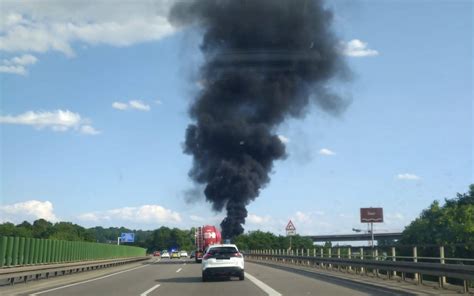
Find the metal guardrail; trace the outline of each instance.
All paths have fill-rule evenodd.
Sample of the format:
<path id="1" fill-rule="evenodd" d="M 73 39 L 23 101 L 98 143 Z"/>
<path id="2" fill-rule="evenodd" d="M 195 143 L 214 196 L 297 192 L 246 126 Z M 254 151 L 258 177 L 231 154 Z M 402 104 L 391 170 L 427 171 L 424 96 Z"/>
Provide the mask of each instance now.
<path id="1" fill-rule="evenodd" d="M 362 233 L 356 234 L 351 234 L 327 235 L 316 235 L 302 236 L 310 239 L 314 242 L 343 241 L 368 241 L 372 239 L 371 233 Z M 374 233 L 374 240 L 389 239 L 399 239 L 403 236 L 401 232 L 394 232 L 390 233 Z"/>
<path id="2" fill-rule="evenodd" d="M 350 272 L 353 271 L 361 274 L 370 272 L 379 277 L 381 271 L 385 272 L 388 278 L 396 277 L 399 272 L 401 275 L 401 279 L 405 280 L 407 274 L 413 274 L 413 278 L 418 284 L 422 284 L 423 279 L 423 275 L 429 275 L 439 277 L 439 284 L 441 288 L 446 282 L 446 278 L 452 278 L 462 280 L 464 293 L 468 293 L 470 282 L 474 280 L 474 265 L 436 263 L 424 262 L 392 261 L 396 258 L 388 258 L 384 260 L 353 258 L 338 258 L 328 257 L 306 256 L 286 254 L 287 255 L 277 254 L 276 250 L 268 250 L 270 253 L 251 251 L 244 254 L 249 259 L 276 261 L 286 263 L 322 267 L 330 269 Z M 468 259 L 456 258 L 457 260 L 474 261 L 473 259 Z"/>
<path id="3" fill-rule="evenodd" d="M 80 262 L 60 264 L 37 265 L 7 268 L 0 269 L 0 282 L 11 284 L 18 282 L 26 282 L 29 280 L 33 279 L 37 280 L 41 278 L 48 278 L 52 276 L 64 275 L 69 274 L 92 270 L 121 265 L 125 264 L 149 259 L 151 257 L 145 256 L 138 257 L 115 259 L 101 260 L 85 262 Z"/>

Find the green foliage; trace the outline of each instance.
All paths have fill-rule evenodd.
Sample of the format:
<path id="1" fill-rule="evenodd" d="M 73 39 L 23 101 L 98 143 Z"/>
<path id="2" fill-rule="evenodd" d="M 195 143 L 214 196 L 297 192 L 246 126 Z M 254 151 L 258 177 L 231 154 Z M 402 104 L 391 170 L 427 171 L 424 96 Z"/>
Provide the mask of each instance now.
<path id="1" fill-rule="evenodd" d="M 181 230 L 177 228 L 171 229 L 163 226 L 158 229 L 154 230 L 148 238 L 146 242 L 147 247 L 149 252 L 157 250 L 162 250 L 171 248 L 176 247 L 182 250 L 186 250 L 190 251 L 194 249 L 194 228 L 187 230 Z"/>
<path id="2" fill-rule="evenodd" d="M 44 219 L 39 219 L 35 221 L 34 222 L 32 228 L 32 234 L 34 238 L 49 238 L 52 228 L 52 223 L 47 221 Z"/>
<path id="3" fill-rule="evenodd" d="M 113 227 L 105 228 L 98 226 L 96 227 L 90 228 L 86 230 L 88 235 L 94 239 L 94 241 L 104 243 L 116 243 L 119 236 L 123 233 L 135 233 L 135 243 L 127 243 L 127 245 L 132 245 L 147 248 L 147 244 L 146 242 L 148 238 L 152 232 L 151 230 L 134 230 L 123 227 Z"/>
<path id="4" fill-rule="evenodd" d="M 242 250 L 248 250 L 271 249 L 288 249 L 290 246 L 290 238 L 285 236 L 276 236 L 275 234 L 268 232 L 256 231 L 252 231 L 247 234 L 243 234 L 238 236 L 234 239 L 234 243 Z M 302 237 L 298 235 L 296 235 L 291 238 L 292 249 L 304 249 L 313 248 L 313 243 L 311 239 Z"/>
<path id="5" fill-rule="evenodd" d="M 442 207 L 439 202 L 435 201 L 426 209 L 421 214 L 421 215 L 405 228 L 400 244 L 413 244 L 420 245 L 427 244 L 444 245 L 449 247 L 451 245 L 455 246 L 464 245 L 462 249 L 456 248 L 453 255 L 462 256 L 474 256 L 474 184 L 472 184 L 468 193 L 462 194 L 458 193 L 456 198 L 452 199 L 446 199 L 445 203 Z"/>
<path id="6" fill-rule="evenodd" d="M 76 241 L 95 241 L 94 237 L 91 236 L 87 233 L 86 229 L 78 225 L 74 224 L 70 222 L 60 222 L 53 225 L 49 237 L 51 239 L 61 240 Z"/>

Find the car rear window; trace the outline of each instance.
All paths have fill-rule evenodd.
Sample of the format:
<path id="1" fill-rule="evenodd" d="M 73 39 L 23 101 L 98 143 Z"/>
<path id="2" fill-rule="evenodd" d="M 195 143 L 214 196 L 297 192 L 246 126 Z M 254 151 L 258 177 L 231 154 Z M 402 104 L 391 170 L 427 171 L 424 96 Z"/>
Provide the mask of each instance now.
<path id="1" fill-rule="evenodd" d="M 217 247 L 209 249 L 208 253 L 213 255 L 226 254 L 232 254 L 238 252 L 238 250 L 234 247 Z"/>

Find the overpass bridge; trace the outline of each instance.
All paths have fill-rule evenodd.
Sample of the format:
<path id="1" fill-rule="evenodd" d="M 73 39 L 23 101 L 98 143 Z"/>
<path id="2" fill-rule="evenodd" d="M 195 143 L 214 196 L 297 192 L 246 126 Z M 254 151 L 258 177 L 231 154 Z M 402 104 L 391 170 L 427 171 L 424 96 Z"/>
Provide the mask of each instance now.
<path id="1" fill-rule="evenodd" d="M 319 235 L 303 236 L 313 240 L 313 242 L 342 241 L 366 241 L 371 240 L 371 233 L 356 233 L 354 234 L 347 234 L 325 235 Z M 390 239 L 397 240 L 401 238 L 402 234 L 401 232 L 392 232 L 390 233 L 374 233 L 374 240 L 388 240 Z"/>

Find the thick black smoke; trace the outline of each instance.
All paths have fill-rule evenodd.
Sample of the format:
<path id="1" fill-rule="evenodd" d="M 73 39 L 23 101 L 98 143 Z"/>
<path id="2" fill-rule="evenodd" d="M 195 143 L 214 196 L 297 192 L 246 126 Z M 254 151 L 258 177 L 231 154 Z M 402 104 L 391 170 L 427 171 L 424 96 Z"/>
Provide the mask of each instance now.
<path id="1" fill-rule="evenodd" d="M 197 182 L 206 186 L 204 193 L 216 211 L 226 209 L 227 215 L 221 224 L 224 238 L 230 238 L 242 233 L 247 213 L 246 206 L 258 196 L 260 191 L 268 182 L 274 161 L 285 157 L 285 146 L 275 133 L 275 128 L 288 117 L 302 116 L 311 99 L 325 111 L 337 112 L 344 106 L 342 99 L 328 90 L 328 83 L 335 77 L 340 77 L 346 69 L 338 51 L 338 41 L 331 29 L 332 13 L 323 7 L 322 1 L 299 0 L 195 0 L 179 2 L 171 9 L 169 20 L 176 25 L 199 25 L 205 30 L 201 46 L 205 61 L 200 71 L 203 88 L 191 106 L 190 114 L 195 123 L 189 125 L 186 132 L 185 152 L 194 156 L 194 164 L 189 174 Z"/>

